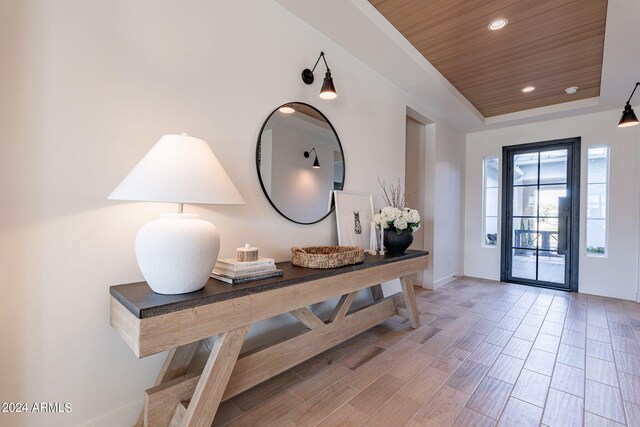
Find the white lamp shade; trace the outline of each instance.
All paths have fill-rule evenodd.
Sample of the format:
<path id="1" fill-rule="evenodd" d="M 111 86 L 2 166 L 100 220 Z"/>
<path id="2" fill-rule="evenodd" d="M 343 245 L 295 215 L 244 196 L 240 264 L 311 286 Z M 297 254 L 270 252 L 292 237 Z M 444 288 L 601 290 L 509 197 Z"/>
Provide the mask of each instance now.
<path id="1" fill-rule="evenodd" d="M 107 198 L 114 200 L 146 201 L 200 204 L 245 204 L 244 200 L 206 141 L 185 135 L 164 135 Z"/>

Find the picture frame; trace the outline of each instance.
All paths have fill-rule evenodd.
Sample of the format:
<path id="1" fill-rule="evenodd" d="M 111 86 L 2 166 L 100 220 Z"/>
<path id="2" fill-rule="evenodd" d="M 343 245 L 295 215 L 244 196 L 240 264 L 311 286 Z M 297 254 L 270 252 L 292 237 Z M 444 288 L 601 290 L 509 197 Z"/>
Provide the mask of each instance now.
<path id="1" fill-rule="evenodd" d="M 368 193 L 340 191 L 336 190 L 334 194 L 337 228 L 338 244 L 342 246 L 356 246 L 367 250 L 371 249 L 371 224 L 373 220 L 374 213 L 373 206 L 373 195 Z"/>

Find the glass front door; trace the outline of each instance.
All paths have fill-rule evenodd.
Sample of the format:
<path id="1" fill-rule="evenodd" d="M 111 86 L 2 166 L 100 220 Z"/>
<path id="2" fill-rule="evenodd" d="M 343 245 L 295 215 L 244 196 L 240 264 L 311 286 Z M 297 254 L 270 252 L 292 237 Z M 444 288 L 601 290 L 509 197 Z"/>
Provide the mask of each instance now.
<path id="1" fill-rule="evenodd" d="M 577 290 L 577 262 L 579 158 L 580 146 L 579 137 L 568 140 L 564 140 L 505 147 L 503 153 L 505 164 L 503 180 L 502 263 L 502 280 L 506 281 L 567 290 Z"/>

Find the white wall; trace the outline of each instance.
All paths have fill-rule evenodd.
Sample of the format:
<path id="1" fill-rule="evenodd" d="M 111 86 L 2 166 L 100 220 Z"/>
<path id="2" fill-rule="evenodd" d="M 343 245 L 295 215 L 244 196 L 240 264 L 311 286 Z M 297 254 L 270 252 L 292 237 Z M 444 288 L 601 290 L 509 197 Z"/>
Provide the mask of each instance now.
<path id="1" fill-rule="evenodd" d="M 423 276 L 424 286 L 432 290 L 434 286 L 434 251 L 435 247 L 434 242 L 435 214 L 435 190 L 436 186 L 435 179 L 435 162 L 436 141 L 435 122 L 425 126 L 425 200 L 425 210 L 421 213 L 422 219 L 422 226 L 424 235 L 425 249 L 431 252 L 428 261 L 428 267 Z M 458 193 L 463 195 L 463 190 Z M 459 249 L 462 250 L 462 245 Z"/>
<path id="2" fill-rule="evenodd" d="M 425 175 L 426 169 L 426 147 L 427 143 L 426 134 L 426 126 L 407 115 L 406 122 L 405 168 L 405 185 L 407 193 L 412 195 L 407 202 L 406 206 L 417 210 L 423 215 L 425 211 L 426 181 Z M 423 221 L 421 228 L 413 233 L 414 239 L 409 249 L 425 249 L 425 234 L 427 229 Z M 432 248 L 432 242 L 428 247 Z"/>
<path id="3" fill-rule="evenodd" d="M 391 181 L 404 176 L 405 113 L 412 98 L 273 1 L 110 1 L 0 1 L 0 79 L 3 83 L 0 105 L 0 127 L 3 133 L 0 178 L 3 206 L 0 212 L 0 265 L 2 273 L 0 308 L 0 401 L 70 402 L 74 410 L 69 414 L 0 415 L 0 424 L 21 426 L 128 425 L 137 417 L 143 390 L 151 385 L 162 360 L 162 355 L 139 360 L 108 325 L 108 285 L 142 280 L 133 251 L 134 234 L 144 223 L 176 207 L 167 204 L 109 202 L 105 198 L 164 133 L 186 132 L 208 141 L 247 202 L 244 206 L 185 207 L 186 211 L 198 213 L 218 226 L 222 240 L 221 256 L 231 256 L 236 247 L 248 241 L 279 261 L 288 259 L 291 245 L 336 244 L 334 217 L 312 226 L 299 226 L 284 219 L 273 210 L 262 193 L 255 169 L 255 145 L 262 122 L 277 105 L 294 100 L 315 104 L 332 122 L 342 141 L 346 162 L 346 190 L 379 193 L 377 177 Z M 433 273 L 446 275 L 463 267 L 456 229 L 460 215 L 464 135 L 442 124 L 437 135 L 436 205 L 443 200 L 435 215 L 437 234 L 433 254 L 443 253 L 441 266 L 437 258 Z M 301 83 L 300 70 L 313 64 L 322 49 L 326 52 L 339 96 L 331 102 L 318 98 L 322 69 L 318 73 L 313 88 Z M 265 322 L 251 331 L 254 338 L 288 320 Z M 375 209 L 381 208 L 380 198 L 375 196 Z"/>
<path id="4" fill-rule="evenodd" d="M 465 134 L 445 123 L 423 125 L 407 115 L 406 128 L 406 145 L 409 151 L 405 153 L 406 176 L 414 175 L 412 180 L 424 182 L 424 192 L 408 204 L 412 207 L 420 206 L 421 220 L 420 239 L 413 241 L 431 253 L 427 267 L 421 279 L 425 288 L 432 289 L 447 284 L 463 273 L 463 252 L 464 202 Z M 417 184 L 407 183 L 407 191 L 412 192 Z M 417 158 L 422 158 L 423 166 L 417 164 Z"/>
<path id="5" fill-rule="evenodd" d="M 422 157 L 418 166 L 416 159 L 411 160 L 409 167 L 421 171 L 415 180 L 424 180 L 424 194 L 417 200 L 425 207 L 420 209 L 421 215 L 421 236 L 423 240 L 424 249 L 430 252 L 427 271 L 422 276 L 424 288 L 433 289 L 450 282 L 463 273 L 464 220 L 465 134 L 445 123 L 421 125 L 413 118 L 407 116 L 407 138 L 419 139 L 422 147 L 413 147 L 415 158 Z M 408 185 L 407 190 L 413 191 Z"/>
<path id="6" fill-rule="evenodd" d="M 464 226 L 465 160 L 465 134 L 443 123 L 438 123 L 435 127 L 435 135 L 436 141 L 435 150 L 434 195 L 433 207 L 434 211 L 433 287 L 441 286 L 453 280 L 455 275 L 461 275 L 464 269 L 463 253 L 460 249 L 464 246 L 464 236 L 462 231 Z"/>
<path id="7" fill-rule="evenodd" d="M 621 129 L 616 126 L 622 110 L 605 112 L 469 134 L 467 135 L 466 174 L 465 245 L 465 275 L 500 280 L 500 245 L 494 248 L 482 247 L 482 161 L 485 156 L 502 156 L 502 146 L 581 136 L 581 192 L 579 292 L 636 300 L 638 281 L 638 253 L 640 194 L 640 129 L 636 127 Z M 592 145 L 609 144 L 611 148 L 610 196 L 609 201 L 609 253 L 607 258 L 585 256 L 586 163 L 587 148 Z"/>

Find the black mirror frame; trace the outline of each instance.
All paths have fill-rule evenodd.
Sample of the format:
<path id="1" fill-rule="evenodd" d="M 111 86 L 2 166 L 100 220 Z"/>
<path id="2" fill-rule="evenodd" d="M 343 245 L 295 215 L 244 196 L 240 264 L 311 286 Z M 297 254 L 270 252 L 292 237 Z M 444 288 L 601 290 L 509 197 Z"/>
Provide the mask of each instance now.
<path id="1" fill-rule="evenodd" d="M 290 102 L 287 102 L 277 107 L 268 115 L 260 129 L 258 136 L 256 147 L 256 170 L 262 191 L 269 203 L 281 216 L 294 223 L 304 225 L 309 225 L 319 223 L 328 217 L 335 210 L 335 200 L 333 195 L 331 199 L 331 208 L 326 214 L 316 221 L 310 222 L 301 222 L 290 218 L 278 209 L 267 193 L 260 172 L 261 157 L 260 153 L 261 141 L 261 137 L 265 127 L 270 118 L 282 107 L 291 104 L 297 104 L 304 105 L 317 111 L 328 124 L 335 135 L 342 157 L 344 165 L 342 173 L 342 187 L 340 190 L 344 189 L 346 172 L 346 162 L 342 145 L 339 137 L 334 127 L 327 117 L 319 110 L 315 107 L 307 103 L 301 102 L 294 101 Z"/>

